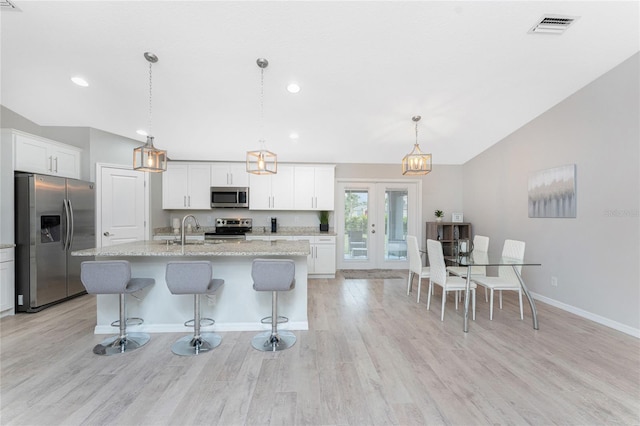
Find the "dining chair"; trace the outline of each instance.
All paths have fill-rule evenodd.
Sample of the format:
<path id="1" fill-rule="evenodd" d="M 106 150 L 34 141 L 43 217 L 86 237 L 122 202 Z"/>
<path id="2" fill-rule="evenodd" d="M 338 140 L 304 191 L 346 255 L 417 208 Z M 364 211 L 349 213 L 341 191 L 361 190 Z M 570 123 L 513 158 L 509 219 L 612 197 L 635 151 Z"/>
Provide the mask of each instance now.
<path id="1" fill-rule="evenodd" d="M 441 242 L 429 239 L 427 241 L 427 249 L 430 266 L 430 280 L 427 304 L 427 308 L 429 311 L 433 283 L 442 287 L 442 297 L 441 320 L 442 322 L 444 319 L 445 305 L 447 292 L 452 291 L 462 291 L 466 289 L 466 279 L 455 276 L 449 276 L 447 272 Z M 470 285 L 472 301 L 472 319 L 475 320 L 476 296 L 476 284 L 471 281 Z M 457 296 L 456 299 L 456 307 L 457 305 Z"/>
<path id="2" fill-rule="evenodd" d="M 502 290 L 517 291 L 519 299 L 520 319 L 523 320 L 522 290 L 520 282 L 512 266 L 498 266 L 498 277 L 476 276 L 472 275 L 471 279 L 477 284 L 482 286 L 490 290 L 490 320 L 493 319 L 494 291 L 499 290 L 499 306 L 502 310 Z M 504 243 L 502 257 L 506 257 L 520 260 L 524 260 L 525 242 L 506 239 Z M 518 273 L 520 273 L 522 266 L 516 266 Z"/>
<path id="3" fill-rule="evenodd" d="M 407 235 L 407 252 L 409 259 L 409 274 L 407 286 L 407 296 L 410 294 L 413 276 L 416 273 L 418 277 L 417 303 L 419 303 L 421 291 L 422 279 L 430 277 L 430 268 L 422 265 L 422 261 L 418 244 L 418 241 L 416 237 L 411 235 Z"/>
<path id="4" fill-rule="evenodd" d="M 475 235 L 473 239 L 473 251 L 487 253 L 489 246 L 489 237 L 479 235 Z M 447 266 L 447 271 L 451 274 L 464 278 L 466 278 L 468 268 L 461 266 Z M 471 266 L 471 276 L 486 276 L 486 266 Z M 488 300 L 488 295 L 487 288 L 485 288 L 485 302 L 489 301 Z"/>

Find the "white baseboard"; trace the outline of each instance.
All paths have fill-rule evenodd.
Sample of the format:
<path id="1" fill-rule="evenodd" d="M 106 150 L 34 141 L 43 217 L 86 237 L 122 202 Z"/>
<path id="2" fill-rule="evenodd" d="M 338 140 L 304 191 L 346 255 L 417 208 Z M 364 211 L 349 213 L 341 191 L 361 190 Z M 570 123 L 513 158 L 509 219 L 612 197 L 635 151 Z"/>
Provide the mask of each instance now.
<path id="1" fill-rule="evenodd" d="M 530 291 L 533 298 L 540 301 L 563 310 L 611 328 L 640 339 L 640 329 L 632 327 L 592 313 L 581 309 Z"/>

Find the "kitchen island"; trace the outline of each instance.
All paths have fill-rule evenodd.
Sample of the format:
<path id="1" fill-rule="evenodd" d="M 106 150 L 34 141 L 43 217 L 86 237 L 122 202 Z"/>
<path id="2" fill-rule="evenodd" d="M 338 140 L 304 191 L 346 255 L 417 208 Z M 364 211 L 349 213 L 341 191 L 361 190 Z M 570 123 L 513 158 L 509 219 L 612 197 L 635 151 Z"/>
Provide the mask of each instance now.
<path id="1" fill-rule="evenodd" d="M 174 295 L 169 292 L 165 280 L 165 269 L 168 261 L 208 260 L 212 262 L 214 278 L 224 279 L 225 283 L 211 298 L 201 297 L 201 315 L 216 320 L 213 331 L 249 331 L 270 329 L 270 325 L 261 323 L 261 319 L 271 314 L 271 292 L 254 292 L 250 269 L 254 258 L 287 258 L 295 261 L 295 288 L 288 292 L 280 292 L 278 303 L 279 313 L 289 318 L 289 322 L 281 325 L 283 329 L 308 330 L 307 307 L 307 257 L 311 251 L 308 241 L 240 241 L 221 243 L 192 242 L 183 246 L 162 241 L 142 241 L 72 252 L 72 256 L 95 256 L 96 260 L 126 260 L 131 263 L 132 277 L 146 277 L 155 279 L 155 285 L 148 287 L 134 297 L 127 297 L 127 317 L 143 317 L 144 325 L 130 327 L 130 331 L 159 332 L 185 332 L 193 329 L 184 326 L 184 322 L 193 318 L 193 295 Z M 118 318 L 119 307 L 117 295 L 97 295 L 97 317 L 96 334 L 112 334 L 116 329 L 109 324 Z"/>

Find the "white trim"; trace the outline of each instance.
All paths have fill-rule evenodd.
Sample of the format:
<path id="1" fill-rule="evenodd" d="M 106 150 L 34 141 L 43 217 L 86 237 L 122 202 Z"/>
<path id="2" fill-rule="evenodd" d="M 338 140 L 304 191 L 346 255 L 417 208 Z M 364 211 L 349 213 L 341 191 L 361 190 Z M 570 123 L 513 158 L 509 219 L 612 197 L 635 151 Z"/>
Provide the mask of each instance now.
<path id="1" fill-rule="evenodd" d="M 640 329 L 631 327 L 629 326 L 581 309 L 533 292 L 530 292 L 533 298 L 540 301 L 555 307 L 574 314 L 597 323 L 611 328 L 640 339 Z"/>
<path id="2" fill-rule="evenodd" d="M 250 331 L 266 331 L 271 329 L 271 325 L 258 322 L 250 322 L 246 323 L 240 322 L 222 323 L 216 322 L 213 326 L 207 327 L 202 327 L 202 332 Z M 165 333 L 193 333 L 193 327 L 186 327 L 182 324 L 164 324 L 144 325 L 127 327 L 128 332 Z M 308 321 L 294 321 L 277 325 L 279 330 L 302 331 L 309 330 Z M 118 334 L 118 328 L 107 325 L 97 325 L 94 329 L 94 334 Z"/>

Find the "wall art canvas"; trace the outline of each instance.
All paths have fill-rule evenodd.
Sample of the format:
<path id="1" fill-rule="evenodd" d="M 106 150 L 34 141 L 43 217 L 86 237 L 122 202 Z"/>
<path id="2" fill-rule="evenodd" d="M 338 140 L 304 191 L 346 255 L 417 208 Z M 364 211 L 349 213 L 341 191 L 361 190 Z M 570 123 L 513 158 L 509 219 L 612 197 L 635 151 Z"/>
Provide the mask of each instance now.
<path id="1" fill-rule="evenodd" d="M 539 171 L 532 173 L 529 178 L 528 189 L 528 215 L 532 218 L 576 218 L 576 165 L 572 164 Z"/>

